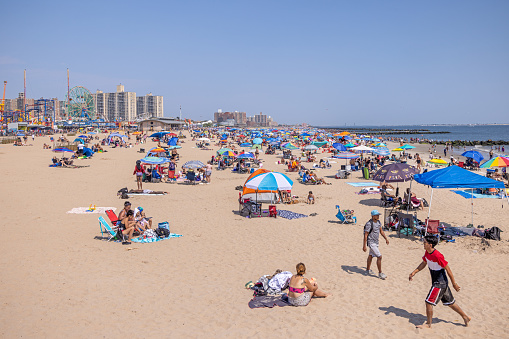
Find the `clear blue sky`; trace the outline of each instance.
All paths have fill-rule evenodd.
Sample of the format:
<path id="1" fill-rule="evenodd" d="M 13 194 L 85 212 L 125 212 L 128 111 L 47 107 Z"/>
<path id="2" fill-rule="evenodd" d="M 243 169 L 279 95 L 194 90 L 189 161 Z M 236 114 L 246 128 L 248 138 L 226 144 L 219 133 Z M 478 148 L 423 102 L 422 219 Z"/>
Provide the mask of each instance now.
<path id="1" fill-rule="evenodd" d="M 438 123 L 509 123 L 509 0 L 467 1 L 148 1 L 8 1 L 2 5 L 2 36 L 0 54 L 0 81 L 8 80 L 6 98 L 13 98 L 23 91 L 23 69 L 27 69 L 27 97 L 64 98 L 67 90 L 66 69 L 70 68 L 71 86 L 82 85 L 93 91 L 114 92 L 118 83 L 141 96 L 150 93 L 164 96 L 165 116 L 177 116 L 181 104 L 184 116 L 196 119 L 211 119 L 216 109 L 245 111 L 249 116 L 262 112 L 283 123 L 307 122 L 317 125 L 356 125 Z"/>

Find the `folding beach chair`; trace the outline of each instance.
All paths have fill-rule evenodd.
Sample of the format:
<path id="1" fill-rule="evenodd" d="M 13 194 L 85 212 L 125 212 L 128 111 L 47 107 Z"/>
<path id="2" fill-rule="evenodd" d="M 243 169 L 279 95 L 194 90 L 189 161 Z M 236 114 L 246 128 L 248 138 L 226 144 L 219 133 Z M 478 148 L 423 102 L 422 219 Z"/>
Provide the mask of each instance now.
<path id="1" fill-rule="evenodd" d="M 106 221 L 101 215 L 99 218 L 98 217 L 101 233 L 102 236 L 105 232 L 109 237 L 108 241 L 110 241 L 116 237 L 117 233 L 117 228 L 112 228 Z M 122 235 L 123 241 L 125 240 L 124 237 L 124 235 Z M 104 231 L 103 229 L 104 227 Z"/>
<path id="2" fill-rule="evenodd" d="M 426 228 L 425 235 L 435 235 L 440 234 L 439 227 L 439 220 L 434 220 L 426 219 L 425 226 L 426 224 Z"/>
<path id="3" fill-rule="evenodd" d="M 269 205 L 269 217 L 272 217 L 277 218 L 277 212 L 276 205 Z"/>
<path id="4" fill-rule="evenodd" d="M 339 205 L 336 205 L 337 210 L 338 208 L 338 214 L 337 212 L 336 216 L 342 224 L 351 223 L 356 223 L 357 221 L 356 217 L 352 215 L 354 214 L 352 213 L 342 213 L 344 212 L 340 209 Z"/>
<path id="5" fill-rule="evenodd" d="M 119 220 L 117 216 L 113 211 L 114 210 L 106 210 L 105 212 L 113 226 L 116 227 L 117 223 Z"/>
<path id="6" fill-rule="evenodd" d="M 195 183 L 196 185 L 196 176 L 194 171 L 189 171 L 186 173 L 186 177 L 187 181 L 188 182 L 194 185 Z"/>

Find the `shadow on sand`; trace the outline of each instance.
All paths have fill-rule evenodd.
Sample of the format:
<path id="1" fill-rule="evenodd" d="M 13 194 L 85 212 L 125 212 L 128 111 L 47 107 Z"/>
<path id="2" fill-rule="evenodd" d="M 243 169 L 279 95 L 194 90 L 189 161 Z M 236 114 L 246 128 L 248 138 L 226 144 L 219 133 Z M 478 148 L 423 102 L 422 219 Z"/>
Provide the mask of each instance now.
<path id="1" fill-rule="evenodd" d="M 358 274 L 370 277 L 377 278 L 378 280 L 378 277 L 374 275 L 368 275 L 365 268 L 357 267 L 359 266 L 354 266 L 342 265 L 341 267 L 343 271 L 344 271 L 349 274 Z"/>
<path id="2" fill-rule="evenodd" d="M 381 311 L 385 312 L 386 315 L 392 313 L 397 316 L 408 319 L 409 322 L 416 326 L 421 325 L 425 323 L 427 319 L 425 314 L 421 314 L 413 313 L 407 311 L 403 309 L 392 306 L 387 307 L 378 307 Z M 464 324 L 455 323 L 437 318 L 434 317 L 432 321 L 433 324 L 439 323 L 441 322 L 458 325 L 462 326 Z M 424 306 L 423 309 L 424 312 Z"/>
<path id="3" fill-rule="evenodd" d="M 372 198 L 370 199 L 366 199 L 359 201 L 360 204 L 368 206 L 373 206 L 380 207 L 381 199 L 379 198 Z"/>

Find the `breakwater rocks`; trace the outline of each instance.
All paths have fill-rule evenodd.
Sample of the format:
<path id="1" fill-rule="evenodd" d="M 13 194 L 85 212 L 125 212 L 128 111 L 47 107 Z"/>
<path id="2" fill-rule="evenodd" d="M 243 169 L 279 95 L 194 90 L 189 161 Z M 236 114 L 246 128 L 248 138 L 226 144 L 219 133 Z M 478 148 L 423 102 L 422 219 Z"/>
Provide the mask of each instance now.
<path id="1" fill-rule="evenodd" d="M 432 131 L 425 129 L 391 129 L 369 128 L 348 128 L 349 132 L 357 134 L 382 135 L 405 134 L 411 135 L 414 134 L 447 134 L 451 132 L 447 131 Z M 326 130 L 331 133 L 338 133 L 344 130 L 333 128 L 335 129 L 329 128 L 320 128 Z"/>
<path id="2" fill-rule="evenodd" d="M 425 144 L 436 144 L 443 145 L 448 144 L 454 146 L 452 147 L 459 146 L 473 146 L 477 145 L 488 146 L 507 145 L 509 143 L 506 141 L 502 140 L 492 141 L 494 140 L 476 141 L 455 140 L 453 141 L 432 141 L 422 140 L 418 143 Z"/>

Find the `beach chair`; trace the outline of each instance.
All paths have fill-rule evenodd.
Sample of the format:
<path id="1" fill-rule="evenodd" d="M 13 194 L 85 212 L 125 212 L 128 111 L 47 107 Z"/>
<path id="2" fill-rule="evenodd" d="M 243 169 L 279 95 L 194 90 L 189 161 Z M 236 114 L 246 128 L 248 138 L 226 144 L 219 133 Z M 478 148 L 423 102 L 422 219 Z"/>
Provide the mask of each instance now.
<path id="1" fill-rule="evenodd" d="M 110 241 L 114 239 L 117 235 L 117 229 L 116 227 L 114 228 L 110 226 L 102 216 L 98 217 L 101 233 L 101 235 L 107 234 L 109 237 L 108 241 Z M 125 239 L 123 234 L 122 237 L 122 241 L 126 240 Z M 104 231 L 103 229 L 104 227 Z"/>
<path id="2" fill-rule="evenodd" d="M 194 171 L 188 171 L 186 174 L 186 182 L 193 184 L 193 185 L 196 184 L 196 175 Z"/>
<path id="3" fill-rule="evenodd" d="M 425 224 L 426 228 L 425 233 L 425 235 L 438 235 L 440 234 L 439 225 L 439 220 L 436 220 L 426 219 Z"/>
<path id="4" fill-rule="evenodd" d="M 336 205 L 336 209 L 338 209 L 338 214 L 337 212 L 336 216 L 340 222 L 341 223 L 345 224 L 350 223 L 356 223 L 357 221 L 357 219 L 354 215 L 353 217 L 353 213 L 346 213 L 340 209 L 339 205 Z"/>
<path id="5" fill-rule="evenodd" d="M 114 212 L 113 210 L 106 210 L 105 212 L 113 226 L 116 227 L 117 223 L 119 220 L 117 216 Z"/>
<path id="6" fill-rule="evenodd" d="M 458 167 L 463 168 L 464 168 L 464 162 L 458 162 Z"/>

